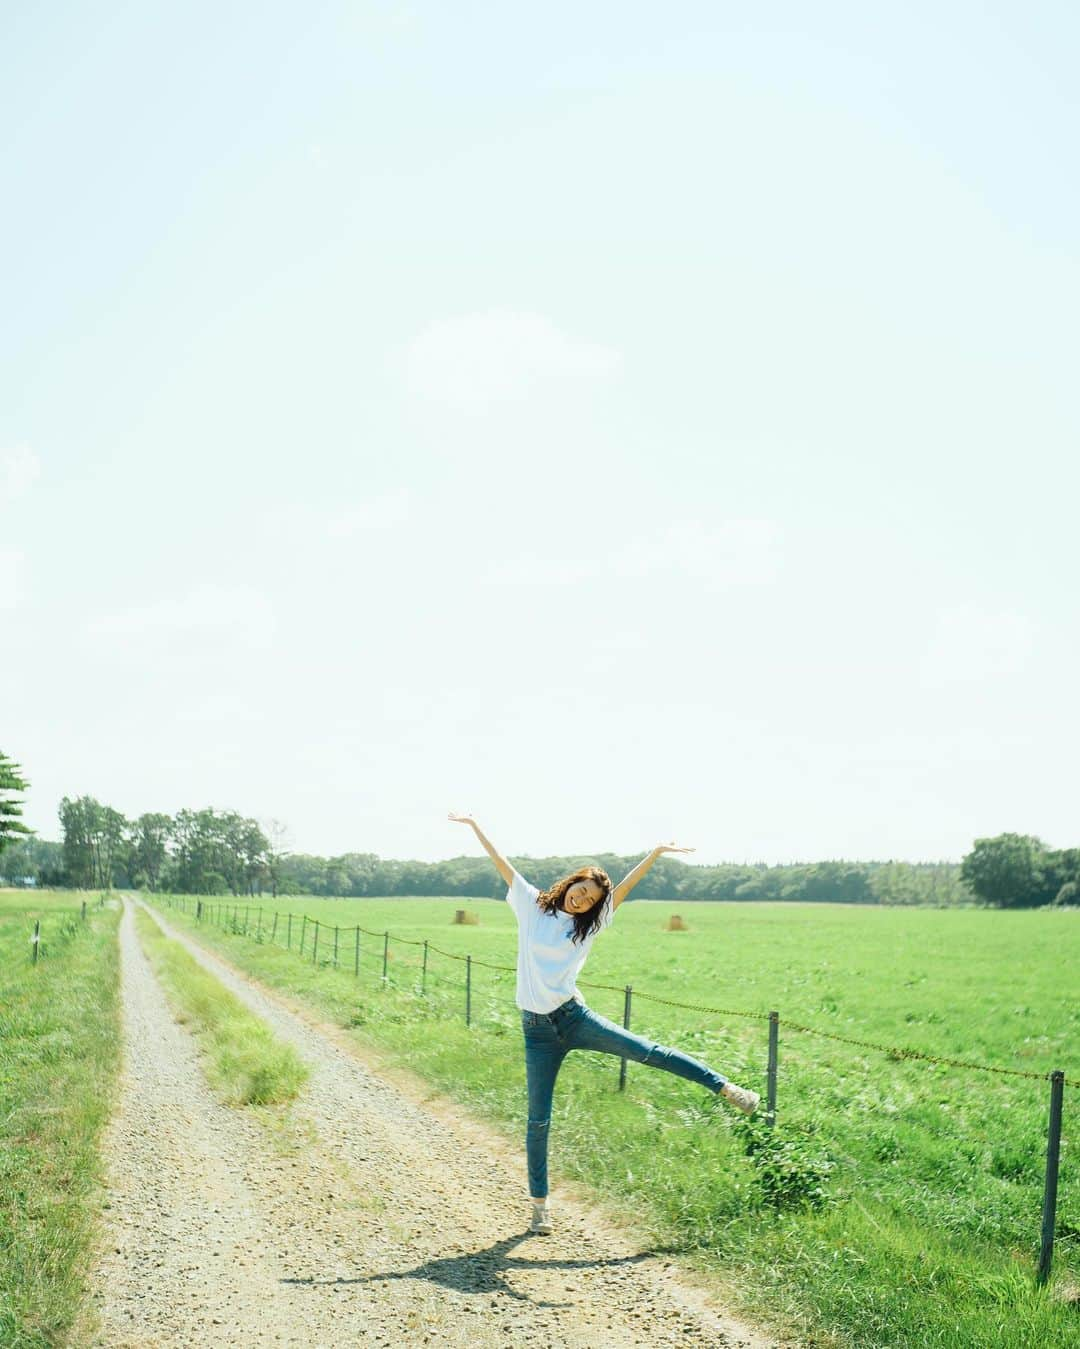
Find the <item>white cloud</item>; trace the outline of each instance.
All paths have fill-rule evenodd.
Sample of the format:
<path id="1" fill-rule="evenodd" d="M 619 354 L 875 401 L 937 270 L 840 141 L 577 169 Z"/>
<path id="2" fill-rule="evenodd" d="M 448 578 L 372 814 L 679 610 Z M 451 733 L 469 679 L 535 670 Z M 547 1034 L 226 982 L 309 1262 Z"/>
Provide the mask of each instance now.
<path id="1" fill-rule="evenodd" d="M 40 469 L 40 462 L 36 454 L 26 446 L 20 446 L 15 448 L 0 450 L 0 506 L 13 502 L 29 489 L 39 475 Z"/>
<path id="2" fill-rule="evenodd" d="M 939 611 L 934 635 L 923 656 L 922 675 L 929 682 L 977 682 L 988 677 L 1019 673 L 1026 668 L 1033 649 L 1033 628 L 1027 616 L 1013 612 L 994 612 L 968 607 L 957 607 Z"/>
<path id="3" fill-rule="evenodd" d="M 359 533 L 388 529 L 404 523 L 410 517 L 410 500 L 407 492 L 399 490 L 385 493 L 348 507 L 331 517 L 326 527 L 327 536 L 336 538 L 349 537 Z"/>
<path id="4" fill-rule="evenodd" d="M 181 696 L 174 701 L 171 714 L 176 720 L 195 724 L 233 728 L 240 725 L 254 723 L 265 718 L 266 712 L 252 696 L 242 697 L 220 692 L 212 692 L 186 700 Z"/>
<path id="5" fill-rule="evenodd" d="M 156 603 L 101 617 L 88 623 L 87 630 L 96 635 L 123 637 L 208 632 L 228 632 L 248 640 L 271 635 L 276 625 L 272 607 L 265 595 L 247 586 L 227 587 L 205 585 L 194 588 L 184 597 L 164 599 Z"/>
<path id="6" fill-rule="evenodd" d="M 613 349 L 570 336 L 544 316 L 531 313 L 495 310 L 433 321 L 412 341 L 406 356 L 406 381 L 410 389 L 423 397 L 465 409 L 480 409 L 489 403 L 522 399 L 540 385 L 601 379 L 615 373 L 621 362 L 621 355 Z"/>
<path id="7" fill-rule="evenodd" d="M 774 580 L 781 563 L 779 526 L 770 520 L 744 519 L 727 521 L 714 526 L 703 525 L 700 521 L 677 522 L 665 527 L 659 534 L 639 540 L 630 540 L 613 555 L 612 568 L 617 575 L 624 577 L 642 576 L 670 570 L 715 585 L 759 584 Z"/>
<path id="8" fill-rule="evenodd" d="M 19 572 L 25 555 L 18 550 L 6 549 L 0 551 L 0 611 L 15 609 L 18 602 L 19 594 Z"/>
<path id="9" fill-rule="evenodd" d="M 370 532 L 380 532 L 406 523 L 414 514 L 414 501 L 406 488 L 395 488 L 367 498 L 351 502 L 343 499 L 333 511 L 301 503 L 274 506 L 262 512 L 257 522 L 262 534 L 267 538 L 276 540 L 283 536 L 293 540 L 302 539 L 308 546 L 322 539 L 342 539 Z"/>
<path id="10" fill-rule="evenodd" d="M 696 520 L 673 522 L 654 533 L 631 536 L 607 553 L 576 558 L 559 555 L 525 555 L 503 562 L 488 572 L 487 581 L 502 585 L 568 586 L 589 580 L 616 579 L 641 579 L 670 573 L 717 587 L 765 584 L 777 577 L 782 561 L 780 528 L 771 520 L 730 520 L 710 527 Z"/>

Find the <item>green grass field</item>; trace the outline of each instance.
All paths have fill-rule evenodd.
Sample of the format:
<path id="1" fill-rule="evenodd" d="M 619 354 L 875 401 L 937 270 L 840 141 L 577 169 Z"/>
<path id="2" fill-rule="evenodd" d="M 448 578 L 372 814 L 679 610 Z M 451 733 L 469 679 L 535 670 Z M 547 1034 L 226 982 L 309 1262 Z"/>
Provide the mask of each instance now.
<path id="1" fill-rule="evenodd" d="M 111 1105 L 119 1059 L 117 909 L 97 907 L 97 896 L 88 899 L 86 923 L 82 921 L 80 895 L 0 891 L 0 1346 L 44 1346 L 60 1343 L 80 1307 L 101 1179 L 98 1146 Z M 36 967 L 31 964 L 31 936 L 35 918 L 41 921 L 41 955 Z"/>
<path id="2" fill-rule="evenodd" d="M 911 910 L 775 904 L 636 904 L 626 905 L 594 948 L 580 987 L 595 1010 L 621 1021 L 624 984 L 634 985 L 633 1029 L 691 1053 L 764 1094 L 768 1025 L 730 1012 L 780 1013 L 778 1123 L 772 1136 L 681 1080 L 630 1064 L 626 1095 L 618 1093 L 618 1060 L 582 1053 L 570 1056 L 559 1079 L 552 1135 L 552 1184 L 571 1176 L 648 1213 L 655 1237 L 736 1290 L 750 1315 L 763 1311 L 816 1345 L 1047 1346 L 1080 1343 L 1080 1174 L 1074 1149 L 1080 1092 L 1066 1086 L 1054 1273 L 1047 1290 L 1035 1291 L 1050 1084 L 1045 1081 L 908 1060 L 784 1028 L 786 1019 L 849 1037 L 1038 1074 L 1062 1067 L 1069 1082 L 1080 1081 L 1080 1003 L 1075 996 L 1080 936 L 1076 913 Z M 352 924 L 510 967 L 516 958 L 513 915 L 501 902 L 448 900 L 289 900 L 249 908 L 246 937 L 202 925 L 203 937 L 266 981 L 298 994 L 518 1137 L 524 1130 L 524 1072 L 513 976 L 473 966 L 472 1027 L 465 1028 L 464 963 L 430 951 L 426 997 L 419 996 L 421 947 L 391 940 L 388 987 L 382 984 L 382 939 L 362 935 L 358 979 Z M 693 1012 L 651 1001 L 644 995 L 729 1010 L 723 1015 Z M 321 920 L 316 962 L 309 922 L 298 957 L 302 913 Z M 453 926 L 453 910 L 463 907 L 480 918 L 479 926 Z M 282 916 L 270 945 L 274 909 L 295 914 L 291 934 Z M 671 912 L 681 912 L 690 930 L 665 931 Z M 333 924 L 339 924 L 337 972 L 332 968 Z M 222 901 L 221 920 L 231 924 L 234 903 Z M 170 911 L 188 929 L 194 918 Z"/>

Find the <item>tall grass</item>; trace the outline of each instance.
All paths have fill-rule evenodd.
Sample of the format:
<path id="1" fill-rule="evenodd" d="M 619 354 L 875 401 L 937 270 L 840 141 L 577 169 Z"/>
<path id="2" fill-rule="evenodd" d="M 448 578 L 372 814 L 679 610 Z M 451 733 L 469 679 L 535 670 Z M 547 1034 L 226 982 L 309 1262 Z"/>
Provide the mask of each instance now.
<path id="1" fill-rule="evenodd" d="M 616 991 L 582 989 L 597 1011 L 621 1021 L 623 983 L 634 983 L 634 1029 L 693 1054 L 763 1091 L 767 1025 L 761 1020 L 694 1013 L 647 1000 L 642 994 L 730 1009 L 781 1013 L 778 1123 L 770 1150 L 754 1146 L 760 1131 L 676 1078 L 630 1065 L 626 1095 L 617 1093 L 618 1060 L 579 1052 L 568 1057 L 559 1080 L 552 1134 L 552 1178 L 574 1177 L 648 1215 L 654 1237 L 731 1284 L 746 1309 L 795 1328 L 808 1343 L 866 1346 L 1056 1346 L 1076 1343 L 1080 1329 L 1080 1176 L 1070 1140 L 1080 1116 L 1080 1093 L 1067 1089 L 1054 1277 L 1046 1290 L 1034 1289 L 1049 1088 L 1047 1082 L 902 1059 L 784 1029 L 786 1019 L 866 1040 L 1040 1073 L 1059 1067 L 1080 1081 L 1079 1012 L 1074 986 L 1080 931 L 1071 913 L 848 909 L 842 906 L 631 903 L 597 942 L 585 976 Z M 339 933 L 339 970 L 328 965 L 332 941 L 324 927 L 315 964 L 308 927 L 304 960 L 265 941 L 273 923 L 266 905 L 261 941 L 202 925 L 199 936 L 272 985 L 304 998 L 518 1137 L 524 1132 L 523 1066 L 513 977 L 473 965 L 473 1026 L 464 1027 L 464 965 L 431 953 L 426 996 L 420 996 L 420 948 L 392 942 L 388 985 L 382 985 L 382 940 L 363 936 L 359 979 L 353 977 L 353 939 Z M 343 927 L 356 923 L 512 967 L 515 949 L 512 914 L 496 901 L 476 901 L 480 927 L 452 926 L 457 901 L 290 901 L 277 905 Z M 673 910 L 687 918 L 690 932 L 664 931 Z"/>
<path id="2" fill-rule="evenodd" d="M 102 1183 L 98 1145 L 114 1100 L 120 1048 L 116 908 L 98 909 L 95 895 L 83 925 L 79 895 L 0 893 L 0 1345 L 24 1348 L 57 1344 L 75 1319 L 83 1292 Z M 46 950 L 35 967 L 31 962 L 30 936 L 35 917 L 41 921 Z"/>

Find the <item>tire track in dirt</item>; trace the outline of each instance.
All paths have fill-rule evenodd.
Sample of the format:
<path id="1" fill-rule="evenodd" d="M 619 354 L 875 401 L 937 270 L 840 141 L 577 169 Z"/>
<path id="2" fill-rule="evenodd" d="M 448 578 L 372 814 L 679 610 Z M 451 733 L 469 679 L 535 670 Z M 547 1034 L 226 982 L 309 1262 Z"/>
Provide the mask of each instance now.
<path id="1" fill-rule="evenodd" d="M 292 1270 L 291 1257 L 260 1203 L 267 1138 L 257 1121 L 218 1102 L 206 1084 L 192 1036 L 177 1023 L 136 937 L 131 904 L 126 904 L 120 927 L 124 1053 L 119 1106 L 107 1129 L 103 1145 L 107 1177 L 104 1241 L 92 1279 L 92 1299 L 100 1324 L 89 1343 L 110 1347 L 207 1344 L 330 1344 L 342 1342 L 332 1334 L 316 1334 L 284 1279 Z"/>

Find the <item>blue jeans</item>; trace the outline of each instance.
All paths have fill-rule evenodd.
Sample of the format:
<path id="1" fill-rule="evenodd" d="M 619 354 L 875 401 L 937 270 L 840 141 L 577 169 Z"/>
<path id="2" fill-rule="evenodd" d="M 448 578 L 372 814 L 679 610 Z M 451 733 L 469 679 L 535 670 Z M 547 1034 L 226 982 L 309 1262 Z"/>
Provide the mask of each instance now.
<path id="1" fill-rule="evenodd" d="M 574 1049 L 608 1053 L 689 1079 L 718 1094 L 728 1079 L 692 1057 L 632 1033 L 590 1010 L 575 997 L 548 1013 L 538 1013 L 522 1009 L 528 1096 L 526 1147 L 530 1195 L 537 1200 L 548 1196 L 547 1151 L 555 1081 L 565 1055 Z"/>

